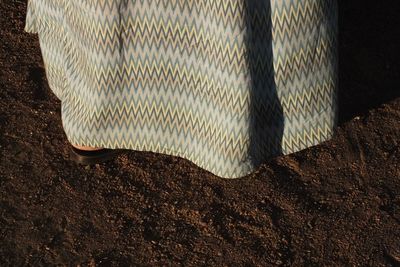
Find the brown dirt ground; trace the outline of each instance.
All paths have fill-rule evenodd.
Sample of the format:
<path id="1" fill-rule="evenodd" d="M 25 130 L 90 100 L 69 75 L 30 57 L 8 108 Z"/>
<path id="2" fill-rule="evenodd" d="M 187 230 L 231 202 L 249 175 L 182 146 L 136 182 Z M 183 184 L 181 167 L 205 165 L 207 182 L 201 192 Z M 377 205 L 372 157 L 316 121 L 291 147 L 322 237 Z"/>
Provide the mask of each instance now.
<path id="1" fill-rule="evenodd" d="M 132 151 L 110 162 L 90 167 L 77 167 L 67 160 L 68 143 L 63 131 L 60 118 L 60 104 L 48 87 L 38 43 L 37 36 L 23 32 L 26 9 L 25 1 L 0 1 L 0 143 L 1 153 L 0 176 L 0 266 L 41 265 L 119 266 L 130 265 L 147 266 L 160 265 L 209 266 L 400 266 L 400 110 L 398 45 L 393 38 L 399 12 L 397 7 L 366 1 L 341 1 L 340 8 L 340 123 L 334 138 L 321 144 L 290 155 L 273 158 L 261 166 L 258 171 L 245 178 L 232 180 L 219 179 L 185 159 L 151 152 Z"/>

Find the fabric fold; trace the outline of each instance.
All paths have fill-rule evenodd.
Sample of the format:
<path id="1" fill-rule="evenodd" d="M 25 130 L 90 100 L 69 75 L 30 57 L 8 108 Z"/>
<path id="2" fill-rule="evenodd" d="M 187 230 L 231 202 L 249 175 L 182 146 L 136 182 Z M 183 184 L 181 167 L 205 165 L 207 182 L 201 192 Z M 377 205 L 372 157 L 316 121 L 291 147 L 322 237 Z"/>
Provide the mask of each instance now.
<path id="1" fill-rule="evenodd" d="M 28 0 L 27 5 L 27 10 L 25 24 L 24 31 L 30 33 L 38 33 L 38 24 L 35 10 L 34 1 L 35 0 Z"/>
<path id="2" fill-rule="evenodd" d="M 272 157 L 293 153 L 318 144 L 332 137 L 337 123 L 337 0 L 204 0 L 194 1 L 58 0 L 29 0 L 25 30 L 38 33 L 49 86 L 61 101 L 62 124 L 69 142 L 76 145 L 158 152 L 188 159 L 200 167 L 222 178 L 239 178 L 251 173 Z"/>
<path id="3" fill-rule="evenodd" d="M 24 30 L 29 33 L 34 33 L 38 34 L 38 38 L 42 55 L 47 80 L 50 88 L 57 98 L 63 102 L 65 90 L 66 92 L 65 74 L 67 63 L 66 52 L 67 54 L 65 23 L 64 17 L 65 13 L 65 0 L 50 1 L 46 0 L 29 0 L 27 4 L 26 24 Z"/>

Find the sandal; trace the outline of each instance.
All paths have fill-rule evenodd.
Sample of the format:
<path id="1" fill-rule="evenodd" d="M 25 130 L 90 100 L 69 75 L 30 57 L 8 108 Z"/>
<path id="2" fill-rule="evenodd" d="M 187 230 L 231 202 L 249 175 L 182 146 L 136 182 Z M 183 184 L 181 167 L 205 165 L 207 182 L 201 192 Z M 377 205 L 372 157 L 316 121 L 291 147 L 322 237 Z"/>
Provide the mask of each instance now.
<path id="1" fill-rule="evenodd" d="M 101 163 L 110 160 L 114 158 L 118 155 L 126 151 L 125 149 L 113 149 L 103 148 L 99 150 L 83 150 L 73 147 L 75 146 L 70 145 L 70 159 L 79 164 L 87 165 L 91 165 Z"/>

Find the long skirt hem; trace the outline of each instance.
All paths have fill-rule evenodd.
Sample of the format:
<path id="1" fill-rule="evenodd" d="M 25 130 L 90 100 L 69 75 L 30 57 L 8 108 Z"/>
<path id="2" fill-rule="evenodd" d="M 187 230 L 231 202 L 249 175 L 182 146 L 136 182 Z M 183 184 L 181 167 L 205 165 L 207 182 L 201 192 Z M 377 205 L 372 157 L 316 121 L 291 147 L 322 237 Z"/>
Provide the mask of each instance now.
<path id="1" fill-rule="evenodd" d="M 278 0 L 162 1 L 158 0 L 140 1 L 106 0 L 99 1 L 67 0 L 28 0 L 25 31 L 38 34 L 47 80 L 52 91 L 61 102 L 62 125 L 69 141 L 76 145 L 149 151 L 182 157 L 221 178 L 239 178 L 253 173 L 264 163 L 276 156 L 290 154 L 319 144 L 332 138 L 338 120 L 337 41 L 337 0 Z"/>

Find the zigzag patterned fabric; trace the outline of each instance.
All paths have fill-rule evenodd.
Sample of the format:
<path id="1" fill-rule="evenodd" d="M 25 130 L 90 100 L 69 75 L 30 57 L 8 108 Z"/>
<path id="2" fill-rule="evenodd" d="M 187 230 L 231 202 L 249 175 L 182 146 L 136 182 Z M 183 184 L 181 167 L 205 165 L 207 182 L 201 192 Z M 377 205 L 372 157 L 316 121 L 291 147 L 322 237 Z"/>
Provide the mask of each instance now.
<path id="1" fill-rule="evenodd" d="M 202 168 L 222 178 L 239 178 L 252 173 L 263 163 L 275 156 L 293 153 L 318 144 L 331 138 L 337 123 L 337 0 L 56 0 L 29 0 L 24 31 L 38 34 L 42 54 L 49 86 L 61 102 L 62 122 L 68 140 L 76 145 L 151 151 L 185 158 Z"/>

